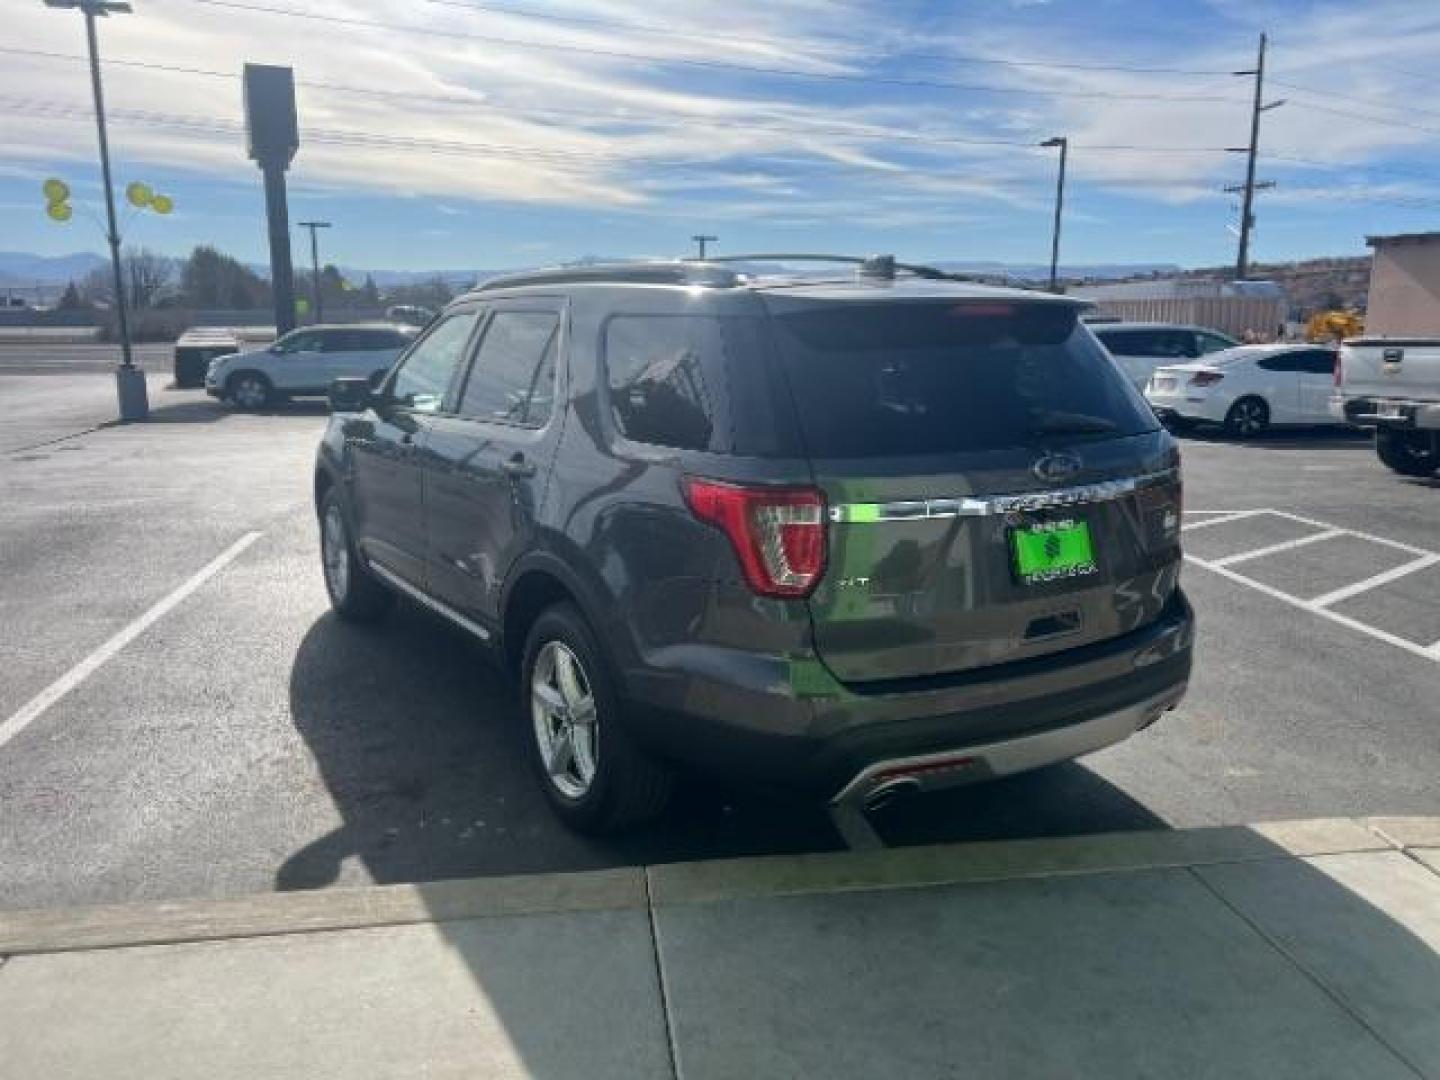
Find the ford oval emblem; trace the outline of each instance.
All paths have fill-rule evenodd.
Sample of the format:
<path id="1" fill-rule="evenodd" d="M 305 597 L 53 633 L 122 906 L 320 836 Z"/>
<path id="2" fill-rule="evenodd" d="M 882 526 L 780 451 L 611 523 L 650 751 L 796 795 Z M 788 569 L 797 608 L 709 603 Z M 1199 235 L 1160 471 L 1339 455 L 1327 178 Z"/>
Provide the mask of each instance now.
<path id="1" fill-rule="evenodd" d="M 1076 475 L 1083 467 L 1083 463 L 1079 456 L 1072 452 L 1049 452 L 1032 464 L 1032 472 L 1041 481 L 1052 484 L 1062 483 Z"/>

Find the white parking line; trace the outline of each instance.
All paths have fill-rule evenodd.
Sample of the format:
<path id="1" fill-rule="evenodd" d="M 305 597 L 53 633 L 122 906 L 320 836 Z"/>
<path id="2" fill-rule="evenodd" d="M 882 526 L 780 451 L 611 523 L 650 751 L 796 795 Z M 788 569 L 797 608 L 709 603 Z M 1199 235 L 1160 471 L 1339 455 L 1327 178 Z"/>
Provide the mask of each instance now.
<path id="1" fill-rule="evenodd" d="M 1209 561 L 1211 567 L 1227 566 L 1232 564 L 1259 558 L 1305 546 L 1313 543 L 1346 535 L 1344 530 L 1330 529 L 1299 538 L 1240 553 Z"/>
<path id="2" fill-rule="evenodd" d="M 1412 573 L 1440 563 L 1440 555 L 1430 554 L 1360 581 L 1314 598 L 1309 602 L 1320 607 L 1328 606 L 1397 580 Z"/>
<path id="3" fill-rule="evenodd" d="M 46 711 L 122 650 L 127 645 L 197 590 L 264 534 L 253 530 L 243 536 L 199 571 L 114 635 L 35 696 L 0 725 L 0 748 L 6 744 Z"/>
<path id="4" fill-rule="evenodd" d="M 1182 525 L 1182 531 L 1187 531 L 1249 518 L 1268 512 L 1264 510 L 1246 510 L 1242 511 L 1186 511 L 1186 515 L 1196 513 L 1213 513 L 1219 515 L 1203 520 L 1189 523 Z"/>
<path id="5" fill-rule="evenodd" d="M 1281 601 L 1429 660 L 1440 662 L 1440 651 L 1434 646 L 1427 647 L 1320 606 L 1314 603 L 1289 594 L 1224 567 L 1187 555 L 1186 561 Z"/>
<path id="6" fill-rule="evenodd" d="M 1188 554 L 1184 556 L 1186 562 L 1214 573 L 1285 603 L 1426 659 L 1440 662 L 1440 642 L 1423 645 L 1332 610 L 1331 605 L 1402 578 L 1409 574 L 1440 563 L 1440 554 L 1376 535 L 1339 527 L 1314 519 L 1274 509 L 1261 509 L 1247 512 L 1235 512 L 1235 516 L 1203 521 L 1183 526 L 1186 530 L 1222 521 L 1262 515 L 1272 515 L 1316 528 L 1318 532 L 1298 539 L 1216 559 L 1204 559 Z M 1338 536 L 1353 537 L 1418 556 L 1407 563 L 1308 600 L 1288 593 L 1231 569 L 1230 565 Z"/>

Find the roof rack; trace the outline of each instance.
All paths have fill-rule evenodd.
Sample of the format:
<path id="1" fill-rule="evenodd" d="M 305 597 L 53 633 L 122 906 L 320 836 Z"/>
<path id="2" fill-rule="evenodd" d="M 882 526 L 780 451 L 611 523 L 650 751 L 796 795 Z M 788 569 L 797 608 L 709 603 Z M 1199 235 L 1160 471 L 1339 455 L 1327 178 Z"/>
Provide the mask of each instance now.
<path id="1" fill-rule="evenodd" d="M 732 287 L 740 283 L 740 276 L 727 268 L 710 265 L 682 260 L 664 261 L 647 261 L 591 263 L 552 267 L 498 276 L 477 284 L 471 292 L 481 292 L 522 286 L 581 283 L 707 285 L 714 287 Z"/>
<path id="2" fill-rule="evenodd" d="M 931 266 L 897 262 L 893 255 L 883 254 L 859 256 L 813 253 L 755 253 L 706 257 L 704 264 L 766 261 L 787 262 L 823 262 L 856 265 L 860 276 L 887 280 L 895 278 L 897 270 L 922 278 L 933 280 L 971 281 L 978 280 L 971 276 L 947 272 Z M 686 260 L 699 264 L 702 260 Z"/>

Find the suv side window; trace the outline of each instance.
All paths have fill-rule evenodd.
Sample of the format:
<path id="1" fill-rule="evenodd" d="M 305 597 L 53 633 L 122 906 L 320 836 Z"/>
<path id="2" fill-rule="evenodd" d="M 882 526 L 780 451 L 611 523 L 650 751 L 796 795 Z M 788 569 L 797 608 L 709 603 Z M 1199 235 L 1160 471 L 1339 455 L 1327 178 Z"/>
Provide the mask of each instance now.
<path id="1" fill-rule="evenodd" d="M 480 314 L 480 308 L 459 311 L 442 319 L 407 354 L 391 382 L 390 397 L 398 407 L 424 413 L 435 413 L 441 409 L 451 382 L 467 352 L 467 347 Z"/>
<path id="2" fill-rule="evenodd" d="M 291 333 L 278 340 L 272 347 L 272 351 L 281 354 L 291 354 L 301 352 L 311 352 L 320 351 L 322 344 L 322 339 L 319 331 L 300 331 Z"/>
<path id="3" fill-rule="evenodd" d="M 543 427 L 552 413 L 560 318 L 555 312 L 541 311 L 499 310 L 491 319 L 483 337 L 459 403 L 458 414 L 463 417 L 535 428 Z"/>
<path id="4" fill-rule="evenodd" d="M 1155 329 L 1116 331 L 1096 331 L 1097 335 L 1108 351 L 1117 356 L 1179 358 L 1190 358 L 1197 355 L 1193 337 L 1190 332 L 1157 328 Z"/>

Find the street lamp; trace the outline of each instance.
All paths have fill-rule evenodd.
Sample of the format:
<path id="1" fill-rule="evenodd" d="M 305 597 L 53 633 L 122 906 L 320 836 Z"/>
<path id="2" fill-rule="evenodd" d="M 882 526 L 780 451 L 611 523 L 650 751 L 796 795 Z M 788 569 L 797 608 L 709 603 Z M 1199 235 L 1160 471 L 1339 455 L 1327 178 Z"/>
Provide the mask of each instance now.
<path id="1" fill-rule="evenodd" d="M 120 255 L 120 239 L 116 220 L 95 19 L 113 14 L 132 13 L 131 4 L 120 0 L 44 0 L 47 7 L 82 11 L 85 21 L 108 226 L 107 239 L 110 248 L 115 290 L 115 305 L 122 350 L 122 361 L 116 372 L 118 406 L 121 420 L 143 420 L 149 413 L 144 373 L 134 366 Z"/>
<path id="2" fill-rule="evenodd" d="M 1039 143 L 1042 148 L 1060 148 L 1054 215 L 1049 281 L 1050 292 L 1058 292 L 1058 264 L 1068 149 L 1068 137 L 1056 136 Z"/>
<path id="3" fill-rule="evenodd" d="M 312 286 L 314 305 L 314 317 L 313 322 L 317 324 L 323 321 L 323 305 L 318 254 L 317 230 L 332 227 L 332 223 L 325 221 L 302 221 L 297 224 L 310 231 L 312 259 Z"/>

